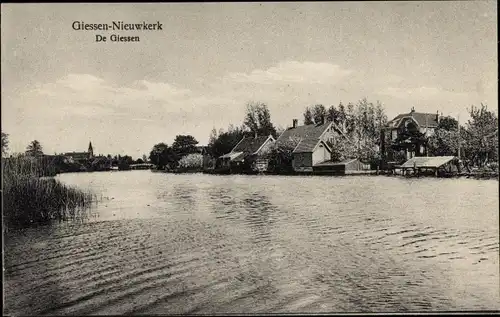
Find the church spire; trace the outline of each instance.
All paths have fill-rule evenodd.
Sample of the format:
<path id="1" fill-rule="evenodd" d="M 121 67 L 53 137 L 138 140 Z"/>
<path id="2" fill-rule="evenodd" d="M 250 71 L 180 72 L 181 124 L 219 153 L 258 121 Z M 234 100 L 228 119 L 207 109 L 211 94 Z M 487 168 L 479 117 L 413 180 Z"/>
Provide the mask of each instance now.
<path id="1" fill-rule="evenodd" d="M 93 157 L 93 149 L 92 144 L 90 141 L 89 144 L 88 151 L 89 157 Z"/>

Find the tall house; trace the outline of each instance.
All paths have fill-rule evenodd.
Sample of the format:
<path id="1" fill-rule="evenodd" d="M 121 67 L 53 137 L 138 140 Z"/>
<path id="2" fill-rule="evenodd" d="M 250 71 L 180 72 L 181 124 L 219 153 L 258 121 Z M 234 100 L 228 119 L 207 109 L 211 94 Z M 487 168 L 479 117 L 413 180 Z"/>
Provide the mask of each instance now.
<path id="1" fill-rule="evenodd" d="M 394 156 L 394 151 L 400 152 L 404 152 L 402 159 L 407 160 L 417 156 L 427 156 L 427 145 L 426 139 L 433 135 L 435 130 L 439 124 L 440 117 L 438 113 L 424 113 L 416 112 L 413 107 L 409 113 L 400 114 L 390 121 L 387 124 L 382 130 L 381 141 L 381 151 L 384 158 L 389 161 L 396 160 Z"/>

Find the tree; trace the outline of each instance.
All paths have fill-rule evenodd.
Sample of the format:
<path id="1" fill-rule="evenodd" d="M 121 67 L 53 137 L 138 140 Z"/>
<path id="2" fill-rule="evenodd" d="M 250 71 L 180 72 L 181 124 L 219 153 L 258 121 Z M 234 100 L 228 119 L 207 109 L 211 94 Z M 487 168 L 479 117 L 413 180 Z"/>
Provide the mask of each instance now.
<path id="1" fill-rule="evenodd" d="M 384 109 L 380 101 L 377 101 L 377 103 L 375 109 L 375 115 L 374 113 L 375 118 L 375 122 L 377 134 L 386 124 L 388 119 Z"/>
<path id="2" fill-rule="evenodd" d="M 159 143 L 154 146 L 150 153 L 150 159 L 152 163 L 156 165 L 158 169 L 162 169 L 168 166 L 173 167 L 177 162 L 175 153 L 171 147 L 164 143 Z"/>
<path id="3" fill-rule="evenodd" d="M 271 121 L 270 112 L 266 104 L 258 102 L 248 102 L 247 105 L 246 112 L 244 120 L 244 126 L 252 132 L 254 136 L 264 136 L 273 135 L 273 137 L 276 137 L 276 130 L 274 126 Z"/>
<path id="4" fill-rule="evenodd" d="M 433 135 L 428 139 L 428 154 L 432 156 L 450 156 L 457 155 L 458 151 L 459 137 L 457 129 L 452 130 L 448 130 L 444 128 L 440 128 L 438 127 L 435 131 Z"/>
<path id="5" fill-rule="evenodd" d="M 293 171 L 293 151 L 300 141 L 300 138 L 291 138 L 289 139 L 274 143 L 265 154 L 269 160 L 269 167 L 271 171 L 279 173 L 282 172 L 289 172 Z"/>
<path id="6" fill-rule="evenodd" d="M 481 104 L 481 107 L 476 107 L 472 106 L 469 112 L 471 118 L 465 125 L 465 129 L 460 130 L 461 139 L 463 140 L 464 150 L 464 158 L 474 165 L 480 167 L 492 161 L 498 161 L 498 118 L 496 114 L 488 110 L 486 105 Z"/>
<path id="7" fill-rule="evenodd" d="M 39 141 L 35 140 L 34 140 L 27 146 L 26 151 L 25 153 L 29 156 L 39 156 L 43 155 L 42 147 Z"/>
<path id="8" fill-rule="evenodd" d="M 325 118 L 327 117 L 327 112 L 325 108 L 322 104 L 316 104 L 312 109 L 312 115 L 314 123 L 315 124 L 321 124 L 325 122 Z"/>
<path id="9" fill-rule="evenodd" d="M 338 119 L 341 130 L 345 133 L 347 133 L 347 115 L 345 107 L 342 103 L 342 102 L 339 103 L 338 112 Z"/>
<path id="10" fill-rule="evenodd" d="M 346 117 L 345 122 L 346 129 L 349 134 L 353 133 L 355 131 L 356 121 L 356 117 L 354 109 L 354 105 L 351 103 L 349 103 L 347 107 L 347 109 L 345 113 Z"/>
<path id="11" fill-rule="evenodd" d="M 213 144 L 217 139 L 218 135 L 217 131 L 214 126 L 211 132 L 209 138 L 208 144 Z"/>
<path id="12" fill-rule="evenodd" d="M 335 123 L 335 124 L 339 124 L 340 122 L 340 113 L 336 108 L 334 105 L 331 105 L 329 109 L 327 111 L 326 119 Z"/>
<path id="13" fill-rule="evenodd" d="M 145 164 L 146 163 L 148 162 L 146 154 L 143 154 L 142 156 L 142 160 Z"/>
<path id="14" fill-rule="evenodd" d="M 368 101 L 364 98 L 355 104 L 349 103 L 346 110 L 342 103 L 339 104 L 338 110 L 333 106 L 330 107 L 327 114 L 327 118 L 335 123 L 342 136 L 335 145 L 332 155 L 332 160 L 341 160 L 351 158 L 357 158 L 363 161 L 367 161 L 374 162 L 380 159 L 380 134 L 381 128 L 387 123 L 387 117 L 380 102 L 377 101 L 376 105 Z"/>
<path id="15" fill-rule="evenodd" d="M 447 131 L 457 131 L 458 129 L 458 121 L 454 118 L 450 116 L 445 116 L 447 117 L 440 118 L 437 129 L 443 129 Z"/>
<path id="16" fill-rule="evenodd" d="M 435 156 L 447 156 L 458 155 L 459 140 L 460 138 L 458 128 L 458 121 L 452 117 L 448 116 L 440 119 L 438 126 L 435 130 L 433 135 L 428 138 L 427 147 L 428 151 L 428 155 Z"/>
<path id="17" fill-rule="evenodd" d="M 218 134 L 217 138 L 208 144 L 208 153 L 216 158 L 222 155 L 229 153 L 234 147 L 245 135 L 244 129 L 238 128 L 230 127 L 226 133 L 221 129 Z"/>
<path id="18" fill-rule="evenodd" d="M 176 154 L 178 158 L 182 157 L 188 154 L 195 153 L 196 153 L 197 149 L 196 146 L 198 142 L 193 136 L 189 135 L 177 135 L 172 145 L 172 149 Z"/>
<path id="19" fill-rule="evenodd" d="M 304 125 L 309 125 L 314 124 L 314 122 L 312 112 L 310 108 L 308 107 L 307 107 L 303 115 L 304 117 Z"/>
<path id="20" fill-rule="evenodd" d="M 9 141 L 8 138 L 8 134 L 1 132 L 1 140 L 2 152 L 2 156 L 6 155 L 7 154 Z"/>
<path id="21" fill-rule="evenodd" d="M 117 165 L 120 170 L 126 170 L 130 169 L 130 165 L 134 163 L 133 157 L 126 155 L 123 156 L 119 156 Z"/>

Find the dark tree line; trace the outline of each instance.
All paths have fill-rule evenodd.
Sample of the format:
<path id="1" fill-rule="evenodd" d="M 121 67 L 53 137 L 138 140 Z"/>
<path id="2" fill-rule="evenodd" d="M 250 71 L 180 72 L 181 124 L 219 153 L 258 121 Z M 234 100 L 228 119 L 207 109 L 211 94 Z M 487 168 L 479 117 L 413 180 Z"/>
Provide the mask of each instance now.
<path id="1" fill-rule="evenodd" d="M 271 115 L 267 105 L 260 102 L 248 102 L 246 108 L 246 112 L 241 127 L 235 127 L 231 124 L 225 132 L 222 128 L 218 131 L 214 128 L 211 132 L 208 145 L 208 154 L 215 158 L 230 152 L 243 137 L 270 136 L 277 137 L 278 132 L 271 120 Z"/>
<path id="2" fill-rule="evenodd" d="M 155 164 L 159 169 L 167 168 L 172 169 L 177 168 L 181 159 L 186 155 L 193 154 L 198 152 L 197 146 L 198 142 L 193 136 L 189 135 L 177 135 L 172 145 L 172 146 L 162 142 L 153 146 L 149 156 L 151 163 Z"/>
<path id="3" fill-rule="evenodd" d="M 377 103 L 368 102 L 365 98 L 355 104 L 349 103 L 346 108 L 341 101 L 338 106 L 332 105 L 327 109 L 324 105 L 319 104 L 306 108 L 303 114 L 304 120 L 304 124 L 308 125 L 313 124 L 321 124 L 327 122 L 333 122 L 341 135 L 337 138 L 332 155 L 332 160 L 342 160 L 347 158 L 356 157 L 365 161 L 377 161 L 380 157 L 379 151 L 380 143 L 380 130 L 387 122 L 387 117 L 381 103 L 377 101 Z"/>

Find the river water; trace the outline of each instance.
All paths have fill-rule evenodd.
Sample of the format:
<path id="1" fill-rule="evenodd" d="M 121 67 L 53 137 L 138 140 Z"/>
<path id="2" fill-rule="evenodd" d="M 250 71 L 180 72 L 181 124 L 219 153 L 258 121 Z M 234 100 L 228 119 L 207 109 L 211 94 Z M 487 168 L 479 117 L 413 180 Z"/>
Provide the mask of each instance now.
<path id="1" fill-rule="evenodd" d="M 91 210 L 88 219 L 28 229 L 18 233 L 10 233 L 5 242 L 4 293 L 4 314 L 132 314 L 314 312 L 370 312 L 500 310 L 498 181 L 459 179 L 410 179 L 380 176 L 333 177 L 221 176 L 198 174 L 175 175 L 142 171 L 113 172 L 64 174 L 57 177 L 64 182 L 102 194 L 103 201 Z"/>

